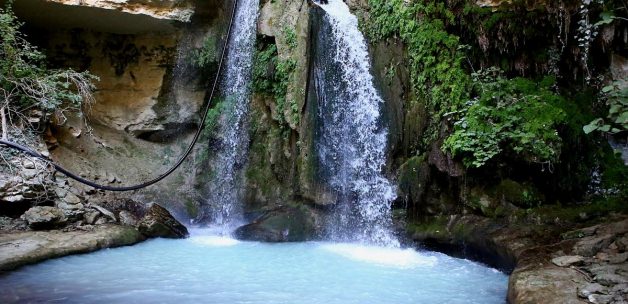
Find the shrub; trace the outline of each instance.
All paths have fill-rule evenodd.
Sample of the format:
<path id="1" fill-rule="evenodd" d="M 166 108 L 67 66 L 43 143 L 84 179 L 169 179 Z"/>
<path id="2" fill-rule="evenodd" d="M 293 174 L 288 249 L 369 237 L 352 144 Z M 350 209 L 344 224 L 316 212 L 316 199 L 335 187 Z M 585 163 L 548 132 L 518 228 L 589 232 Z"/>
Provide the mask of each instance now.
<path id="1" fill-rule="evenodd" d="M 92 82 L 98 78 L 87 72 L 77 72 L 71 69 L 47 69 L 44 54 L 25 39 L 25 35 L 18 30 L 23 25 L 18 21 L 11 8 L 11 1 L 4 9 L 0 9 L 0 112 L 2 119 L 3 138 L 8 139 L 8 121 L 15 123 L 19 122 L 28 122 L 28 112 L 35 110 L 41 111 L 45 114 L 55 113 L 61 122 L 65 121 L 65 112 L 70 111 L 75 111 L 82 115 L 82 105 L 93 101 L 92 93 L 95 88 Z"/>

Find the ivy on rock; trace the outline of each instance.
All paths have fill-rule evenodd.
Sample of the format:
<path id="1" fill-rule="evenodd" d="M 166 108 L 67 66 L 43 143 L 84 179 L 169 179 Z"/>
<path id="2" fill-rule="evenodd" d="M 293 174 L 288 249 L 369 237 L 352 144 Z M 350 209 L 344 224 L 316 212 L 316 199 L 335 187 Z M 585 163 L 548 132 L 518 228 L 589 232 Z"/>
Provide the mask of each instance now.
<path id="1" fill-rule="evenodd" d="M 480 167 L 500 154 L 507 153 L 530 162 L 556 162 L 560 154 L 562 141 L 556 128 L 566 120 L 566 113 L 561 107 L 566 103 L 565 99 L 551 90 L 555 80 L 551 77 L 547 77 L 538 82 L 524 78 L 506 79 L 497 68 L 492 68 L 474 73 L 473 92 L 476 96 L 461 110 L 447 114 L 460 117 L 455 121 L 453 134 L 446 139 L 442 148 L 462 158 L 466 167 Z"/>

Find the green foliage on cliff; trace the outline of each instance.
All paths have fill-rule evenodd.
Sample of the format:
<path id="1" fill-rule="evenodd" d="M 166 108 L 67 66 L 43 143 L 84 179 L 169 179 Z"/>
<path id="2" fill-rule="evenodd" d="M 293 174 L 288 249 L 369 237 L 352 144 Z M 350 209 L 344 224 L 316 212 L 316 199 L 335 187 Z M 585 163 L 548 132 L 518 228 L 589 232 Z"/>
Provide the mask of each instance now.
<path id="1" fill-rule="evenodd" d="M 284 127 L 287 123 L 284 114 L 289 107 L 293 119 L 298 119 L 298 108 L 295 101 L 286 99 L 290 79 L 296 67 L 296 61 L 292 59 L 280 59 L 278 55 L 276 44 L 271 44 L 264 46 L 258 45 L 254 60 L 253 75 L 253 92 L 273 98 L 276 104 L 276 116 L 273 118 L 280 122 Z"/>
<path id="2" fill-rule="evenodd" d="M 33 110 L 39 110 L 46 114 L 51 113 L 56 114 L 60 121 L 64 121 L 64 112 L 69 111 L 81 111 L 82 102 L 92 102 L 92 92 L 95 88 L 92 82 L 98 79 L 88 72 L 77 72 L 71 69 L 50 69 L 46 67 L 46 57 L 37 47 L 33 46 L 19 30 L 22 25 L 13 13 L 9 2 L 5 9 L 0 9 L 0 107 L 2 116 L 6 115 L 17 118 L 14 123 L 29 116 L 29 112 Z M 3 120 L 3 136 L 6 136 L 6 120 Z"/>
<path id="3" fill-rule="evenodd" d="M 462 67 L 463 55 L 458 37 L 447 32 L 445 25 L 454 21 L 454 14 L 448 10 L 446 4 L 428 0 L 413 1 L 395 0 L 369 0 L 370 9 L 370 15 L 368 19 L 367 32 L 370 38 L 374 40 L 379 40 L 394 36 L 400 38 L 407 47 L 410 66 L 408 67 L 412 88 L 415 95 L 415 101 L 426 99 L 430 116 L 434 117 L 430 124 L 428 132 L 428 143 L 436 137 L 440 120 L 445 113 L 460 110 L 468 96 L 469 77 Z"/>
<path id="4" fill-rule="evenodd" d="M 602 88 L 601 95 L 601 100 L 603 100 L 608 108 L 606 119 L 602 118 L 598 118 L 594 120 L 587 125 L 583 127 L 584 132 L 588 134 L 594 131 L 599 131 L 613 134 L 628 131 L 628 84 L 623 81 L 616 81 Z"/>
<path id="5" fill-rule="evenodd" d="M 203 42 L 202 47 L 198 48 L 192 50 L 189 56 L 189 59 L 192 65 L 199 68 L 203 68 L 213 63 L 216 63 L 218 59 L 218 51 L 216 47 L 216 37 L 212 35 L 208 35 Z"/>
<path id="6" fill-rule="evenodd" d="M 460 117 L 454 124 L 454 132 L 444 143 L 443 148 L 462 158 L 466 167 L 479 167 L 500 154 L 505 153 L 530 162 L 556 162 L 560 154 L 562 141 L 556 128 L 567 119 L 562 107 L 565 103 L 564 99 L 552 91 L 553 79 L 548 77 L 539 82 L 523 78 L 505 79 L 497 69 L 490 69 L 474 74 L 474 91 L 478 96 L 466 104 L 469 105 L 460 111 L 449 113 Z"/>

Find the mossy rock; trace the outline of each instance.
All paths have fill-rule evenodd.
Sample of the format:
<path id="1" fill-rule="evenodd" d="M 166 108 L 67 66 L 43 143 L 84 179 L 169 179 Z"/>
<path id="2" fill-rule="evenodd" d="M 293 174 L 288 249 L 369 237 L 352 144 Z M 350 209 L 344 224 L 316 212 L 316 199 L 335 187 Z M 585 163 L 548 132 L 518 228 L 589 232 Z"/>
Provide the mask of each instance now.
<path id="1" fill-rule="evenodd" d="M 238 239 L 247 240 L 269 242 L 296 242 L 314 239 L 317 234 L 318 228 L 317 222 L 318 222 L 316 213 L 311 209 L 303 205 L 297 205 L 295 206 L 281 206 L 267 211 L 249 224 L 240 227 L 235 231 L 235 235 Z"/>
<path id="2" fill-rule="evenodd" d="M 508 179 L 504 179 L 494 190 L 494 196 L 502 201 L 502 203 L 510 203 L 518 207 L 525 208 L 535 207 L 541 205 L 545 199 L 544 195 L 535 187 L 527 183 L 521 183 Z"/>
<path id="3" fill-rule="evenodd" d="M 427 182 L 429 178 L 429 165 L 427 164 L 425 155 L 415 156 L 409 159 L 403 164 L 401 166 L 399 170 L 398 181 L 399 189 L 401 193 L 401 196 L 408 198 L 413 202 L 419 202 L 426 190 Z"/>

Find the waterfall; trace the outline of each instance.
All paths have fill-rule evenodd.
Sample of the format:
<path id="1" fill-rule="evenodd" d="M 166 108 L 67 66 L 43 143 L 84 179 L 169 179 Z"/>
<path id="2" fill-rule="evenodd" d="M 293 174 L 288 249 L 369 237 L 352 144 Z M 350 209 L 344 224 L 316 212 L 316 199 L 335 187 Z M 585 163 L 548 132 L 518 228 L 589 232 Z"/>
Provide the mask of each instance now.
<path id="1" fill-rule="evenodd" d="M 248 147 L 248 128 L 247 117 L 250 97 L 253 59 L 256 35 L 259 0 L 239 0 L 230 39 L 221 87 L 223 98 L 224 105 L 218 128 L 219 142 L 217 152 L 212 158 L 212 175 L 205 210 L 203 210 L 204 221 L 218 227 L 221 233 L 226 234 L 230 232 L 242 222 L 242 213 L 240 200 L 241 186 L 240 173 L 246 162 Z"/>
<path id="2" fill-rule="evenodd" d="M 315 51 L 313 78 L 318 100 L 318 109 L 316 144 L 322 177 L 337 197 L 336 207 L 333 217 L 327 226 L 331 239 L 343 241 L 357 241 L 379 245 L 398 246 L 398 242 L 392 232 L 391 202 L 396 197 L 393 185 L 381 174 L 386 161 L 387 131 L 381 124 L 380 108 L 383 101 L 374 86 L 366 42 L 358 27 L 357 17 L 352 15 L 347 5 L 341 0 L 329 0 L 327 4 L 318 4 L 326 13 L 322 18 L 317 39 L 317 47 Z"/>

